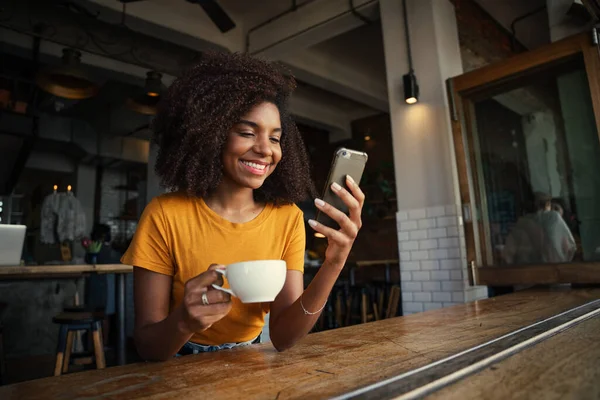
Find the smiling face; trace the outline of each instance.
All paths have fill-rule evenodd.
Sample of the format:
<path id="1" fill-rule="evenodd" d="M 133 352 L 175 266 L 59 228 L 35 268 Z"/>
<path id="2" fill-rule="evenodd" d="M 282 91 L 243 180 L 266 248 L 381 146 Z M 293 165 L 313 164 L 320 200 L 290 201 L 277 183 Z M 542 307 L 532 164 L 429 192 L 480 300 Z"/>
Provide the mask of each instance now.
<path id="1" fill-rule="evenodd" d="M 242 187 L 256 189 L 260 188 L 268 177 L 272 174 L 281 158 L 282 154 L 280 143 L 282 133 L 280 115 L 277 106 L 269 102 L 264 102 L 254 107 L 235 124 L 230 131 L 226 145 L 222 155 L 222 160 L 224 168 L 224 178 L 232 183 Z"/>

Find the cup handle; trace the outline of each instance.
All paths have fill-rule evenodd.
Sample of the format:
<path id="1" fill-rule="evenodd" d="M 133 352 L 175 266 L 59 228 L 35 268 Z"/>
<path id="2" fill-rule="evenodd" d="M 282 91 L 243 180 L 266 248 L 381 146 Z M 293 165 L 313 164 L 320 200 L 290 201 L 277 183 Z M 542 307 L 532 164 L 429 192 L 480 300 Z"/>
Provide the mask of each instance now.
<path id="1" fill-rule="evenodd" d="M 215 289 L 218 290 L 225 292 L 233 296 L 235 296 L 237 297 L 233 291 L 229 289 L 227 289 L 215 284 L 210 285 Z M 216 272 L 226 277 L 226 270 L 222 269 L 215 269 Z"/>

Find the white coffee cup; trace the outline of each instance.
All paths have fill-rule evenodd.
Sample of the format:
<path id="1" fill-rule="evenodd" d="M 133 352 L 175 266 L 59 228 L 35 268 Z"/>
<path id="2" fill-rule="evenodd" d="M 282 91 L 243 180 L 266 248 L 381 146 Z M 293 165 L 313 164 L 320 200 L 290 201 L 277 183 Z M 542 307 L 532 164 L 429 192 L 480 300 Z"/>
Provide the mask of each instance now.
<path id="1" fill-rule="evenodd" d="M 285 260 L 257 260 L 255 261 L 245 261 L 227 265 L 225 269 L 216 269 L 216 271 L 224 276 L 229 283 L 230 289 L 226 289 L 215 284 L 212 285 L 213 288 L 226 292 L 238 298 L 244 303 L 272 302 L 282 289 L 285 282 L 287 269 Z"/>

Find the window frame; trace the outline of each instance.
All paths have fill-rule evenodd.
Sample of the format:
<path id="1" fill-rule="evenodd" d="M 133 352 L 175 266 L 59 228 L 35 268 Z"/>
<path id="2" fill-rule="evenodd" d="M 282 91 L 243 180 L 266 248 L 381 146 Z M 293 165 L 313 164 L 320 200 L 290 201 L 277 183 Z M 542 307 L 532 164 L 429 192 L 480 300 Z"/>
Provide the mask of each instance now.
<path id="1" fill-rule="evenodd" d="M 460 198 L 463 210 L 463 224 L 466 246 L 466 256 L 469 267 L 469 280 L 472 285 L 505 286 L 516 285 L 575 283 L 579 284 L 600 283 L 600 262 L 596 261 L 555 264 L 534 264 L 528 265 L 494 266 L 492 256 L 488 254 L 486 227 L 487 220 L 483 216 L 487 211 L 477 176 L 481 172 L 477 167 L 477 137 L 474 133 L 475 116 L 474 111 L 475 100 L 481 93 L 496 90 L 506 84 L 523 78 L 539 70 L 555 68 L 559 64 L 580 56 L 583 60 L 588 80 L 596 126 L 600 142 L 600 47 L 593 44 L 590 33 L 585 32 L 539 48 L 455 77 L 448 80 L 448 95 L 451 107 L 451 120 Z M 473 217 L 477 209 L 482 210 L 480 218 Z"/>

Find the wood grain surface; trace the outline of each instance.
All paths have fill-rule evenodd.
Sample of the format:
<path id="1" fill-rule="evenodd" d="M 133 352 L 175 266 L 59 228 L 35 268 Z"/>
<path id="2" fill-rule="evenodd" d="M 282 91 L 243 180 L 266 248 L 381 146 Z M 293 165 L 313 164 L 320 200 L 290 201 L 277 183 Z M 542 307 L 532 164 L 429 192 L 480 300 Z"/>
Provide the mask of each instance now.
<path id="1" fill-rule="evenodd" d="M 79 274 L 100 273 L 129 273 L 133 272 L 133 266 L 121 264 L 83 264 L 81 265 L 54 265 L 32 266 L 0 266 L 0 280 L 17 279 L 35 279 L 39 277 L 51 278 L 54 277 L 71 276 Z"/>
<path id="2" fill-rule="evenodd" d="M 153 399 L 211 398 L 228 399 L 252 398 L 263 399 L 285 399 L 328 398 L 386 379 L 427 364 L 585 303 L 600 298 L 600 289 L 579 289 L 575 290 L 531 290 L 443 309 L 313 334 L 287 352 L 277 353 L 269 343 L 226 351 L 182 357 L 159 363 L 142 363 L 27 382 L 0 388 L 0 399 L 68 398 Z"/>
<path id="3" fill-rule="evenodd" d="M 600 399 L 600 317 L 595 317 L 546 340 L 533 347 L 524 350 L 490 367 L 441 390 L 428 397 L 430 399 L 487 399 L 491 400 L 502 399 L 524 399 L 537 398 L 550 400 L 555 399 Z"/>

